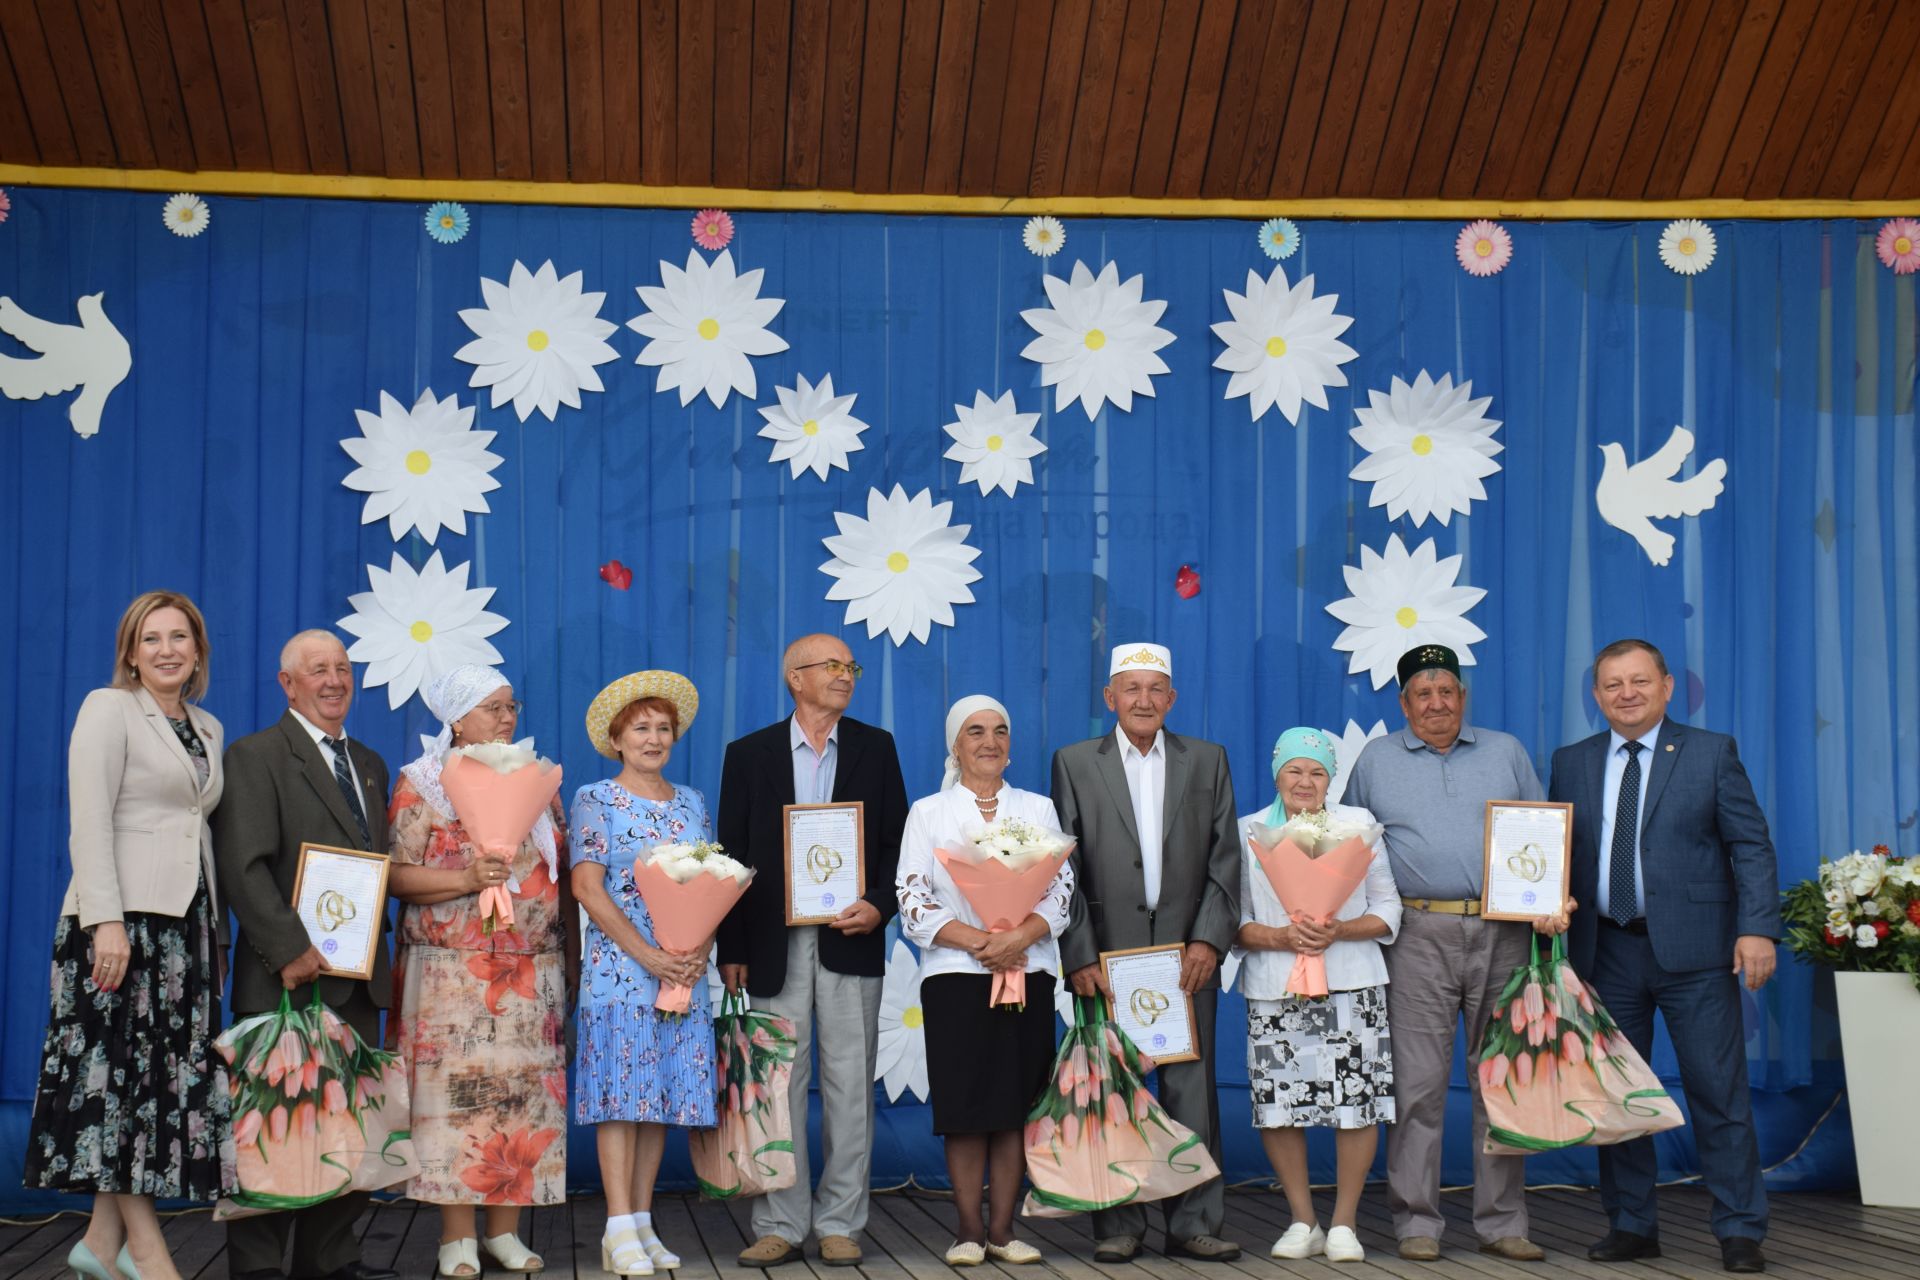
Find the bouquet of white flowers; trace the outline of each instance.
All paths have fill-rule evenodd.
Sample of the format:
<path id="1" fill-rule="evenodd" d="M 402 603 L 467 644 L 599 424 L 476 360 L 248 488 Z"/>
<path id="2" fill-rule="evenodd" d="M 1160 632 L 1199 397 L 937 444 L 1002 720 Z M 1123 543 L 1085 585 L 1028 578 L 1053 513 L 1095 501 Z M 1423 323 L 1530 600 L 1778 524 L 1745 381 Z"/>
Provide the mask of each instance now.
<path id="1" fill-rule="evenodd" d="M 1073 848 L 1075 842 L 1072 837 L 1018 818 L 1008 817 L 989 824 L 971 823 L 962 828 L 963 842 L 979 854 L 992 859 L 1017 872 L 1044 860 L 1057 859 Z"/>
<path id="2" fill-rule="evenodd" d="M 1370 846 L 1377 840 L 1383 828 L 1376 824 L 1343 822 L 1335 819 L 1324 809 L 1295 815 L 1279 828 L 1265 827 L 1261 833 L 1270 844 L 1285 838 L 1309 858 L 1317 858 L 1355 839 Z"/>
<path id="3" fill-rule="evenodd" d="M 539 821 L 561 786 L 562 770 L 553 762 L 536 754 L 529 738 L 518 743 L 490 742 L 453 748 L 443 759 L 440 782 L 461 823 L 483 855 L 510 864 L 517 849 Z M 481 891 L 480 908 L 489 935 L 497 927 L 512 928 L 514 921 L 511 893 L 519 888 L 516 880 L 506 885 L 493 885 Z"/>
<path id="4" fill-rule="evenodd" d="M 1007 817 L 989 824 L 967 823 L 960 839 L 934 849 L 935 855 L 989 932 L 1002 932 L 1019 926 L 1047 891 L 1076 842 L 1072 837 L 1022 819 Z M 1025 980 L 1021 969 L 995 973 L 989 1005 L 1010 1005 L 1025 1009 Z"/>
<path id="5" fill-rule="evenodd" d="M 647 857 L 648 864 L 659 868 L 677 883 L 685 884 L 695 876 L 704 874 L 719 879 L 729 879 L 743 888 L 753 875 L 751 870 L 724 852 L 721 845 L 703 840 L 690 842 L 674 842 L 655 845 Z"/>
<path id="6" fill-rule="evenodd" d="M 698 839 L 693 841 L 655 844 L 645 860 L 636 862 L 632 875 L 651 917 L 656 944 L 667 950 L 684 954 L 705 954 L 719 924 L 745 891 L 755 872 L 723 852 L 721 845 Z M 692 988 L 663 982 L 654 1007 L 671 1015 L 689 1012 Z"/>

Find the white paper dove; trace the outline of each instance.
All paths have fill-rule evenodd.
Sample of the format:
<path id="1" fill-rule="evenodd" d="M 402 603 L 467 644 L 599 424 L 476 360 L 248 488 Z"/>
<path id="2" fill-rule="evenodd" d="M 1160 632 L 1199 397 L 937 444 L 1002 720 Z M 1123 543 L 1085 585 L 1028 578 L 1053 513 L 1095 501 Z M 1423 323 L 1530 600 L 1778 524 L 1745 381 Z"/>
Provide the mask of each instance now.
<path id="1" fill-rule="evenodd" d="M 1623 447 L 1615 442 L 1600 445 L 1605 464 L 1595 492 L 1595 505 L 1603 520 L 1634 537 L 1654 565 L 1663 566 L 1670 562 L 1675 538 L 1657 527 L 1651 521 L 1697 515 L 1711 508 L 1724 486 L 1726 464 L 1723 458 L 1709 461 L 1685 481 L 1673 479 L 1694 447 L 1694 435 L 1684 427 L 1676 426 L 1666 443 L 1655 454 L 1629 467 Z"/>
<path id="2" fill-rule="evenodd" d="M 32 400 L 81 388 L 68 407 L 68 415 L 74 431 L 83 438 L 96 435 L 107 396 L 124 380 L 131 367 L 130 345 L 102 309 L 103 292 L 79 297 L 74 305 L 81 324 L 73 325 L 45 321 L 24 311 L 9 298 L 0 297 L 0 329 L 41 355 L 33 360 L 0 355 L 0 391 L 10 398 Z"/>

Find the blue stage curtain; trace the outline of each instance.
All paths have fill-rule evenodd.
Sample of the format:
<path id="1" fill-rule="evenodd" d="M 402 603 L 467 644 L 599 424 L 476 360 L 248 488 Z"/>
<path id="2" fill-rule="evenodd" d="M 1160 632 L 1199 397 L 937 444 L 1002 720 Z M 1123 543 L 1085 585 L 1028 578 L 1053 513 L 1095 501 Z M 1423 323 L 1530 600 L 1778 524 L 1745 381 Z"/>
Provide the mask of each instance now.
<path id="1" fill-rule="evenodd" d="M 857 394 L 865 447 L 825 482 L 769 464 L 753 403 L 681 406 L 632 361 L 643 341 L 622 327 L 602 393 L 551 421 L 480 407 L 503 463 L 490 514 L 436 543 L 449 565 L 466 562 L 512 625 L 494 637 L 542 748 L 564 759 L 571 788 L 609 772 L 584 735 L 582 712 L 606 679 L 645 665 L 685 670 L 702 690 L 702 713 L 669 772 L 714 796 L 724 743 L 786 713 L 777 656 L 794 634 L 843 628 L 819 567 L 836 510 L 863 514 L 868 487 L 933 488 L 980 549 L 977 600 L 922 646 L 847 636 L 868 674 L 851 710 L 894 731 L 912 795 L 938 785 L 943 711 L 953 697 L 988 690 L 1013 709 L 1013 782 L 1044 790 L 1053 748 L 1109 727 L 1100 697 L 1108 643 L 1153 638 L 1173 647 L 1180 695 L 1171 727 L 1227 745 L 1243 811 L 1265 801 L 1267 746 L 1289 724 L 1400 723 L 1393 693 L 1347 673 L 1327 604 L 1347 594 L 1341 569 L 1394 532 L 1464 556 L 1462 581 L 1489 591 L 1469 616 L 1488 633 L 1468 674 L 1472 720 L 1518 734 L 1543 772 L 1552 749 L 1598 728 L 1587 668 L 1599 643 L 1638 634 L 1663 646 L 1680 680 L 1674 715 L 1738 737 L 1790 880 L 1811 874 L 1819 856 L 1884 842 L 1913 855 L 1920 812 L 1920 582 L 1916 582 L 1915 281 L 1880 267 L 1863 221 L 1720 223 L 1718 260 L 1691 279 L 1661 265 L 1656 222 L 1513 224 L 1514 261 L 1495 279 L 1468 278 L 1452 259 L 1456 224 L 1308 222 L 1287 274 L 1337 296 L 1358 354 L 1325 409 L 1253 422 L 1212 364 L 1225 289 L 1269 268 L 1246 221 L 1069 220 L 1067 251 L 1046 263 L 1021 248 L 1019 219 L 746 213 L 732 251 L 788 304 L 773 326 L 792 349 L 755 363 L 762 405 L 799 373 Z M 472 403 L 458 309 L 481 305 L 479 280 L 550 260 L 608 295 L 601 315 L 620 324 L 642 310 L 633 291 L 689 252 L 686 212 L 481 206 L 460 244 L 429 241 L 419 205 L 220 197 L 198 239 L 168 234 L 156 195 L 20 189 L 0 234 L 0 290 L 33 315 L 66 323 L 77 295 L 100 291 L 136 362 L 90 441 L 69 430 L 62 398 L 0 404 L 10 545 L 0 555 L 0 779 L 9 991 L 0 1026 L 0 1204 L 12 1204 L 41 1045 L 50 936 L 66 879 L 65 739 L 80 700 L 109 676 L 113 622 L 133 593 L 162 584 L 192 593 L 212 626 L 210 707 L 238 737 L 278 716 L 277 651 L 294 629 L 334 624 L 394 549 L 384 522 L 363 527 L 339 442 L 385 390 L 407 405 L 425 388 Z M 1444 527 L 1388 521 L 1347 474 L 1363 454 L 1346 434 L 1367 391 L 1424 370 L 1470 380 L 1505 425 L 1488 499 Z M 1177 340 L 1162 353 L 1171 369 L 1129 413 L 1052 409 L 1019 318 L 1076 259 L 1142 273 Z M 1792 962 L 1749 1008 L 1749 1051 L 1769 1164 L 1793 1153 L 1836 1094 L 1830 988 Z M 1696 433 L 1695 461 L 1727 459 L 1727 491 L 1704 517 L 1678 522 L 1674 563 L 1659 569 L 1592 509 L 1604 441 L 1644 457 L 1678 424 Z M 940 426 L 980 388 L 1043 414 L 1035 482 L 1011 499 L 960 486 Z M 1232 1178 L 1266 1173 L 1246 1117 L 1242 1002 L 1227 997 L 1219 1052 Z M 883 1099 L 877 1179 L 945 1176 L 921 1104 Z M 362 690 L 349 729 L 399 766 L 434 725 L 416 701 L 390 712 L 380 688 Z M 1841 1110 L 1776 1182 L 1826 1185 L 1852 1176 Z M 1464 1083 L 1458 1083 L 1446 1178 L 1468 1179 Z M 1591 1178 L 1590 1152 L 1534 1160 L 1536 1180 Z M 636 570 L 631 591 L 612 590 L 596 569 L 616 556 Z M 1684 1130 L 1662 1141 L 1670 1172 L 1693 1167 Z M 592 1179 L 591 1135 L 574 1133 L 574 1174 Z M 1173 590 L 1182 564 L 1204 580 L 1193 600 Z M 417 566 L 434 550 L 412 535 L 397 550 Z"/>

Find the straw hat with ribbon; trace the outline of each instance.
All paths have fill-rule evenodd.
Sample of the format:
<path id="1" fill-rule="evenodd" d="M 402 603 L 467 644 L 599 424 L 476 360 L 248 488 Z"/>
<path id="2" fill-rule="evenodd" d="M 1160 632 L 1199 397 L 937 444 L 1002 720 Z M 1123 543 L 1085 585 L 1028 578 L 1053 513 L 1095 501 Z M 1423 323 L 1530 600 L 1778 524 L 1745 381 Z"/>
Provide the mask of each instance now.
<path id="1" fill-rule="evenodd" d="M 660 697 L 672 703 L 678 712 L 679 736 L 684 736 L 695 717 L 699 702 L 698 693 L 691 681 L 680 674 L 664 670 L 641 670 L 623 676 L 606 685 L 593 699 L 586 713 L 585 722 L 590 739 L 598 752 L 609 759 L 618 759 L 619 755 L 609 736 L 609 726 L 616 715 L 632 702 L 647 697 Z"/>

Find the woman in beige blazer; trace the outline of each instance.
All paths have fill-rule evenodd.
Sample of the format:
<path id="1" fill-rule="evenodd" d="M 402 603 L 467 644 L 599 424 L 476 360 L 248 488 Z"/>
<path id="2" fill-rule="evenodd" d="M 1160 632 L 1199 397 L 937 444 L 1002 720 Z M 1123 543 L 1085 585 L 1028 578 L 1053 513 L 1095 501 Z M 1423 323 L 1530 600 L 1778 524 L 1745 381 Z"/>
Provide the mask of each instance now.
<path id="1" fill-rule="evenodd" d="M 222 726 L 193 703 L 207 688 L 207 634 L 200 612 L 184 595 L 154 590 L 136 598 L 120 620 L 113 685 L 90 692 L 77 715 L 69 750 L 72 876 L 54 939 L 52 1004 L 25 1163 L 26 1185 L 95 1195 L 92 1223 L 67 1260 L 76 1275 L 111 1280 L 104 1258 L 129 1280 L 171 1280 L 176 1276 L 153 1206 L 154 1197 L 212 1200 L 231 1189 L 233 1164 L 226 1071 L 211 1046 L 220 1029 L 221 930 L 207 817 L 222 796 Z"/>

